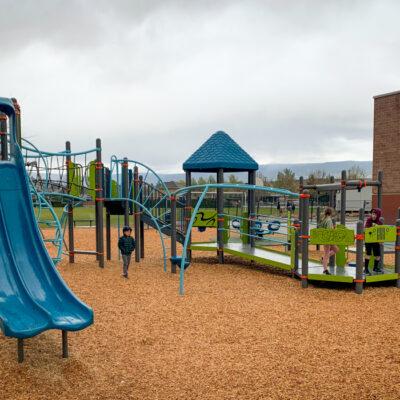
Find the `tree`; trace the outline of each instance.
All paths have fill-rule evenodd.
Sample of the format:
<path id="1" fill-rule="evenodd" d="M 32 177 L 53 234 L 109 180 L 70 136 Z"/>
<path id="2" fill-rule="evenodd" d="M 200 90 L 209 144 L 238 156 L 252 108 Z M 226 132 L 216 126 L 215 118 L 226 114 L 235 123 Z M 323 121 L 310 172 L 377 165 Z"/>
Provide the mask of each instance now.
<path id="1" fill-rule="evenodd" d="M 278 188 L 281 188 L 289 190 L 293 192 L 298 192 L 298 186 L 297 182 L 295 178 L 295 173 L 290 169 L 286 168 L 282 171 L 278 172 L 275 184 Z"/>
<path id="2" fill-rule="evenodd" d="M 364 170 L 357 165 L 352 165 L 347 172 L 347 179 L 350 180 L 364 179 L 366 178 L 366 174 L 365 170 Z"/>
<path id="3" fill-rule="evenodd" d="M 206 185 L 207 183 L 207 182 L 203 177 L 199 177 L 197 184 L 200 185 Z"/>
<path id="4" fill-rule="evenodd" d="M 241 183 L 234 174 L 230 174 L 228 179 L 229 183 L 234 184 L 236 184 Z"/>
<path id="5" fill-rule="evenodd" d="M 216 182 L 216 180 L 214 176 L 213 175 L 209 175 L 208 179 L 208 183 L 213 184 L 217 183 Z"/>
<path id="6" fill-rule="evenodd" d="M 307 179 L 306 183 L 310 185 L 314 185 L 318 184 L 329 183 L 330 179 L 330 177 L 325 171 L 321 170 L 315 170 L 310 173 Z"/>

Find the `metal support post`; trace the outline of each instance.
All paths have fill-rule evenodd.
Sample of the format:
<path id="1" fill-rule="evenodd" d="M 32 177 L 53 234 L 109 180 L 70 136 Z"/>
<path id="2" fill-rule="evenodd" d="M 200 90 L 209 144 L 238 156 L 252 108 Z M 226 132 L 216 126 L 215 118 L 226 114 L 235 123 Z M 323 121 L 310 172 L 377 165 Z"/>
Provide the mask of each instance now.
<path id="1" fill-rule="evenodd" d="M 302 209 L 301 233 L 300 238 L 301 238 L 302 258 L 302 268 L 301 279 L 303 288 L 308 288 L 308 253 L 309 231 L 309 201 L 310 195 L 308 190 L 304 190 L 299 196 L 303 199 L 302 204 L 303 211 Z"/>
<path id="2" fill-rule="evenodd" d="M 74 225 L 73 208 L 72 203 L 73 202 L 69 201 L 67 207 L 68 231 L 68 241 L 69 259 L 69 263 L 74 263 L 75 259 L 74 254 Z M 72 183 L 73 177 L 71 176 L 73 172 L 70 167 L 71 161 L 71 156 L 67 154 L 71 152 L 71 145 L 68 140 L 66 143 L 66 157 L 67 179 L 67 188 L 68 194 L 71 194 L 72 188 Z"/>
<path id="3" fill-rule="evenodd" d="M 96 139 L 96 205 L 96 232 L 97 244 L 96 248 L 97 254 L 97 258 L 99 262 L 99 267 L 104 268 L 104 219 L 103 215 L 104 209 L 104 192 L 103 185 L 104 181 L 103 170 L 104 167 L 102 162 L 101 141 L 100 139 Z"/>
<path id="4" fill-rule="evenodd" d="M 345 226 L 346 222 L 346 186 L 347 174 L 345 169 L 341 173 L 341 188 L 340 195 L 341 193 L 341 198 L 340 203 L 341 201 L 340 219 L 340 223 Z"/>
<path id="5" fill-rule="evenodd" d="M 177 236 L 176 229 L 176 200 L 175 196 L 171 196 L 171 200 L 170 198 L 171 204 L 171 257 L 176 257 L 177 253 L 177 239 L 176 234 Z M 176 273 L 176 263 L 171 261 L 171 273 Z"/>
<path id="6" fill-rule="evenodd" d="M 218 250 L 217 248 L 218 262 L 220 263 L 224 263 L 224 244 L 223 240 L 224 218 L 223 214 L 224 212 L 223 205 L 224 207 L 224 192 L 222 188 L 218 188 L 217 191 L 217 242 Z M 217 174 L 217 183 L 221 185 L 224 181 L 223 168 L 219 168 Z"/>
<path id="7" fill-rule="evenodd" d="M 68 332 L 64 330 L 62 330 L 62 357 L 64 358 L 68 358 L 69 354 L 68 349 Z"/>
<path id="8" fill-rule="evenodd" d="M 140 230 L 140 257 L 144 259 L 144 223 L 140 217 L 140 224 L 139 222 Z M 144 194 L 145 186 L 143 181 L 143 177 L 141 174 L 139 177 L 139 190 L 140 194 L 138 202 L 139 201 L 142 205 L 143 203 Z M 139 210 L 142 211 L 142 210 L 143 209 Z"/>
<path id="9" fill-rule="evenodd" d="M 185 196 L 185 208 L 184 219 L 185 233 L 187 236 L 188 232 L 188 229 L 190 218 L 191 220 L 192 208 L 191 191 L 188 191 Z M 192 185 L 191 180 L 191 173 L 190 171 L 186 171 L 185 178 L 185 183 L 187 187 Z M 192 252 L 190 248 L 191 246 L 191 234 L 190 236 L 188 245 L 187 256 L 187 261 L 191 261 Z"/>
<path id="10" fill-rule="evenodd" d="M 364 265 L 364 258 L 363 254 L 364 248 L 364 225 L 363 221 L 357 221 L 356 248 L 356 270 L 355 289 L 357 294 L 362 294 L 363 290 L 364 276 L 363 277 Z"/>
<path id="11" fill-rule="evenodd" d="M 140 262 L 141 254 L 140 225 L 140 212 L 141 210 L 137 204 L 136 202 L 134 205 L 134 226 L 136 245 L 135 258 L 135 262 Z M 135 164 L 133 173 L 134 189 L 134 197 L 136 201 L 140 201 L 137 195 L 139 191 L 139 177 L 138 168 Z"/>

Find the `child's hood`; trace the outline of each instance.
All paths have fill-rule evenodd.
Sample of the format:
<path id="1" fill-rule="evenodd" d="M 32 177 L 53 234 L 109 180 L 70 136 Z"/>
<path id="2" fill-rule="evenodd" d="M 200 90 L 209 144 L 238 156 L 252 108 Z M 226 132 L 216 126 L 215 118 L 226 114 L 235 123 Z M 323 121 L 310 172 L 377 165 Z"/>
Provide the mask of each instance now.
<path id="1" fill-rule="evenodd" d="M 382 214 L 382 210 L 379 208 L 374 208 L 372 209 L 371 210 L 371 215 L 374 212 L 377 216 L 377 218 L 376 218 L 378 222 L 380 219 Z"/>
<path id="2" fill-rule="evenodd" d="M 380 219 L 382 214 L 382 210 L 379 208 L 372 208 L 371 210 L 371 214 L 368 218 L 366 222 L 366 227 L 372 227 L 373 224 L 381 225 L 382 223 Z M 372 220 L 372 215 L 373 211 L 377 216 L 376 220 Z"/>

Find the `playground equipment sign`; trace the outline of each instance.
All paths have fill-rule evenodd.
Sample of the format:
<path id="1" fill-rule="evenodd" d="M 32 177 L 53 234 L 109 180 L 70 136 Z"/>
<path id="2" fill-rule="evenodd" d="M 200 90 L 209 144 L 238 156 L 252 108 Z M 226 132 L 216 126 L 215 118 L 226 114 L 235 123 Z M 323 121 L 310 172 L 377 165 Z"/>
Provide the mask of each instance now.
<path id="1" fill-rule="evenodd" d="M 346 246 L 354 244 L 354 231 L 345 227 L 339 224 L 335 229 L 315 228 L 310 231 L 310 244 L 317 245 L 341 245 Z"/>
<path id="2" fill-rule="evenodd" d="M 196 227 L 212 227 L 216 228 L 217 226 L 217 212 L 214 210 L 201 209 L 197 212 L 196 217 L 193 226 Z"/>
<path id="3" fill-rule="evenodd" d="M 365 229 L 365 243 L 375 243 L 380 242 L 378 243 L 389 242 L 396 242 L 396 227 L 387 225 L 378 225 Z"/>

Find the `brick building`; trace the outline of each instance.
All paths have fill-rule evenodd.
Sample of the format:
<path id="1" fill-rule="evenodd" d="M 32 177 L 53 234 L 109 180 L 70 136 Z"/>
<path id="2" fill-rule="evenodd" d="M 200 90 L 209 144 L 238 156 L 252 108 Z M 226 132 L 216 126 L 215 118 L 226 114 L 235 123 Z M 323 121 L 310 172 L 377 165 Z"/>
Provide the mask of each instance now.
<path id="1" fill-rule="evenodd" d="M 397 210 L 400 205 L 400 91 L 379 95 L 374 97 L 374 134 L 373 157 L 373 178 L 377 180 L 377 174 L 379 170 L 383 170 L 383 206 L 385 222 L 390 223 L 394 223 L 397 215 Z M 376 206 L 377 201 L 376 194 L 373 197 L 373 204 Z"/>

